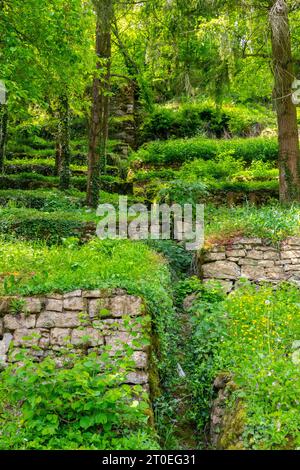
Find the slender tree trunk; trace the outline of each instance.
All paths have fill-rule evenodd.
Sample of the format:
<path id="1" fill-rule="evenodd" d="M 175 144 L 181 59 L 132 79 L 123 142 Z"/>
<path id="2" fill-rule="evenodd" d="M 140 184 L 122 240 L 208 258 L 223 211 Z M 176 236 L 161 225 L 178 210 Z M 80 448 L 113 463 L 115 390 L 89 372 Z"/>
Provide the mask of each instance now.
<path id="1" fill-rule="evenodd" d="M 8 105 L 4 104 L 0 106 L 0 172 L 3 174 L 4 170 L 6 151 L 7 132 L 8 126 L 8 111 L 7 106 Z"/>
<path id="2" fill-rule="evenodd" d="M 287 2 L 284 0 L 275 0 L 269 14 L 272 36 L 273 65 L 275 82 L 274 95 L 276 105 L 278 126 L 279 144 L 280 197 L 281 202 L 288 203 L 295 201 L 300 201 L 300 159 L 299 140 L 296 108 L 292 101 L 292 85 L 294 78 L 288 12 Z"/>
<path id="3" fill-rule="evenodd" d="M 60 177 L 59 185 L 60 189 L 65 190 L 69 189 L 71 176 L 70 169 L 71 152 L 70 149 L 70 117 L 69 102 L 67 94 L 61 96 L 59 101 L 60 129 L 60 136 L 61 158 L 60 166 L 59 171 L 59 179 Z"/>
<path id="4" fill-rule="evenodd" d="M 96 53 L 98 57 L 97 70 L 97 74 L 94 78 L 93 83 L 92 104 L 90 128 L 89 141 L 88 164 L 87 199 L 87 204 L 91 207 L 97 208 L 99 202 L 100 184 L 100 178 L 101 172 L 105 171 L 107 154 L 108 127 L 109 119 L 109 105 L 111 50 L 111 31 L 112 9 L 112 0 L 98 0 L 94 2 L 95 4 L 97 17 L 96 30 Z"/>
<path id="5" fill-rule="evenodd" d="M 58 177 L 61 171 L 62 154 L 61 137 L 61 127 L 60 122 L 59 120 L 58 124 L 55 137 L 55 175 Z"/>

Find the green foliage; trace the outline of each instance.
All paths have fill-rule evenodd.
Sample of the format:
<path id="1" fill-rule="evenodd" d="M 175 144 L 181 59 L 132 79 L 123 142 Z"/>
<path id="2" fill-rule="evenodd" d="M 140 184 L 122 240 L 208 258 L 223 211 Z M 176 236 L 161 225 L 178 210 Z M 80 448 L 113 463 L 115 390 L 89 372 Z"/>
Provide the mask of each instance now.
<path id="1" fill-rule="evenodd" d="M 144 146 L 132 156 L 132 165 L 144 164 L 156 166 L 179 166 L 186 162 L 198 159 L 209 160 L 213 159 L 219 154 L 225 152 L 231 152 L 235 155 L 237 159 L 241 159 L 250 164 L 255 160 L 259 160 L 273 162 L 277 162 L 278 152 L 278 145 L 276 139 L 258 137 L 260 138 L 239 139 L 225 140 L 216 140 L 199 137 L 198 138 L 186 139 L 170 140 L 166 142 L 152 142 Z"/>
<path id="2" fill-rule="evenodd" d="M 73 368 L 58 368 L 54 360 L 49 358 L 38 364 L 27 358 L 23 359 L 21 367 L 10 366 L 1 374 L 0 391 L 1 412 L 0 449 L 5 450 L 77 450 L 81 449 L 98 450 L 141 449 L 158 448 L 154 433 L 149 426 L 147 412 L 149 405 L 140 387 L 132 387 L 120 384 L 130 369 L 130 354 L 125 358 L 116 360 L 114 364 L 107 351 L 99 355 L 95 353 L 81 359 L 70 358 Z"/>
<path id="3" fill-rule="evenodd" d="M 171 107 L 157 106 L 154 110 L 145 120 L 142 126 L 141 133 L 141 137 L 143 141 L 156 140 L 163 140 L 171 138 L 182 138 L 193 137 L 197 135 L 206 135 L 212 137 L 223 137 L 229 135 L 239 137 L 248 137 L 260 131 L 267 124 L 273 121 L 266 109 L 264 112 L 254 108 L 249 108 L 239 105 L 225 105 L 219 110 L 211 101 L 196 103 L 186 103 L 175 109 Z"/>
<path id="4" fill-rule="evenodd" d="M 27 240 L 43 240 L 43 242 L 48 244 L 61 243 L 63 239 L 71 237 L 84 238 L 89 231 L 95 232 L 95 223 L 89 224 L 96 218 L 88 214 L 82 215 L 80 211 L 68 212 L 57 211 L 53 212 L 44 212 L 33 209 L 11 208 L 0 209 L 0 233 L 8 238 L 15 237 Z"/>
<path id="5" fill-rule="evenodd" d="M 175 203 L 182 204 L 190 204 L 195 205 L 201 201 L 208 194 L 207 187 L 204 183 L 200 182 L 190 182 L 182 180 L 174 180 L 164 187 L 163 187 L 158 191 L 157 198 L 159 202 L 164 203 L 171 204 Z"/>
<path id="6" fill-rule="evenodd" d="M 189 163 L 185 163 L 179 171 L 178 176 L 181 179 L 191 181 L 196 181 L 200 180 L 204 182 L 215 180 L 220 180 L 229 179 L 244 169 L 245 163 L 244 161 L 234 157 L 232 150 L 218 154 L 213 160 L 198 159 Z"/>
<path id="7" fill-rule="evenodd" d="M 230 399 L 226 401 L 225 413 L 236 406 L 237 401 L 241 402 L 245 410 L 242 439 L 245 448 L 270 450 L 275 449 L 294 449 L 299 447 L 299 417 L 297 411 L 300 384 L 298 378 L 298 343 L 300 327 L 299 288 L 284 283 L 275 290 L 270 286 L 257 287 L 246 283 L 226 299 L 216 287 L 210 286 L 200 289 L 196 287 L 196 297 L 189 311 L 192 325 L 192 330 L 185 369 L 192 397 L 190 410 L 198 424 L 201 431 L 208 421 L 211 402 L 214 397 L 212 384 L 217 375 L 224 374 L 231 376 L 236 388 Z"/>
<path id="8" fill-rule="evenodd" d="M 146 242 L 148 246 L 155 250 L 157 252 L 162 254 L 166 259 L 168 261 L 169 267 L 174 278 L 181 278 L 187 276 L 190 272 L 192 268 L 193 254 L 194 253 L 186 251 L 183 245 L 175 241 L 171 240 L 147 240 Z"/>
<path id="9" fill-rule="evenodd" d="M 217 359 L 218 367 L 232 372 L 238 388 L 235 397 L 240 399 L 245 403 L 246 411 L 245 427 L 243 436 L 245 448 L 254 449 L 294 449 L 299 447 L 299 430 L 298 400 L 300 385 L 298 374 L 299 365 L 292 354 L 296 351 L 293 347 L 294 342 L 299 340 L 300 327 L 299 288 L 283 284 L 280 288 L 274 290 L 270 287 L 265 287 L 258 290 L 253 286 L 246 286 L 228 299 L 225 303 L 225 308 L 228 313 L 226 334 L 223 336 L 220 356 Z"/>
<path id="10" fill-rule="evenodd" d="M 275 243 L 291 235 L 299 234 L 300 224 L 300 210 L 299 205 L 294 205 L 290 207 L 284 207 L 277 203 L 273 203 L 259 208 L 249 205 L 237 206 L 229 208 L 224 206 L 217 208 L 211 205 L 205 206 L 205 228 L 207 241 L 223 241 L 231 238 L 236 235 L 255 236 L 267 239 Z"/>
<path id="11" fill-rule="evenodd" d="M 21 173 L 10 175 L 6 175 L 0 176 L 0 189 L 21 189 L 25 190 L 36 189 L 43 189 L 59 188 L 59 178 L 52 176 L 45 176 L 35 173 L 27 173 Z M 118 177 L 116 177 L 109 175 L 104 175 L 100 177 L 101 183 L 101 188 L 105 191 L 110 192 L 114 192 L 123 194 L 132 190 L 132 184 L 125 182 Z M 86 176 L 74 176 L 72 179 L 72 187 L 82 192 L 86 190 L 87 181 Z"/>

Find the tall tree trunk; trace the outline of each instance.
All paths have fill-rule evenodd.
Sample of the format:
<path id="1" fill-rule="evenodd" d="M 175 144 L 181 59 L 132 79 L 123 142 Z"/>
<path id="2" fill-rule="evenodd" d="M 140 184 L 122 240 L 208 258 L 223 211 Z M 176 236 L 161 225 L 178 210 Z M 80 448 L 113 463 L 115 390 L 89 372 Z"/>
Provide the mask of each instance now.
<path id="1" fill-rule="evenodd" d="M 8 123 L 8 111 L 7 106 L 7 104 L 0 105 L 0 172 L 3 173 L 4 171 L 6 148 L 7 135 Z"/>
<path id="2" fill-rule="evenodd" d="M 300 201 L 300 159 L 299 140 L 296 108 L 292 101 L 292 84 L 294 79 L 289 22 L 288 13 L 288 8 L 286 0 L 275 0 L 269 12 L 269 18 L 271 27 L 272 37 L 273 64 L 275 84 L 274 91 L 277 113 L 279 144 L 279 160 L 280 182 L 280 200 L 284 203 L 289 203 L 295 201 Z"/>
<path id="3" fill-rule="evenodd" d="M 70 116 L 69 103 L 68 96 L 65 94 L 60 97 L 59 101 L 60 139 L 61 155 L 61 159 L 59 171 L 59 179 L 60 177 L 59 185 L 60 189 L 65 190 L 69 189 L 71 176 L 70 171 L 70 162 L 71 158 L 70 143 Z"/>
<path id="4" fill-rule="evenodd" d="M 58 176 L 60 175 L 61 169 L 62 155 L 61 136 L 61 129 L 60 120 L 58 123 L 56 132 L 55 137 L 55 175 Z"/>
<path id="5" fill-rule="evenodd" d="M 100 184 L 100 176 L 101 172 L 105 171 L 107 154 L 108 127 L 109 117 L 109 104 L 111 53 L 111 31 L 112 9 L 112 0 L 98 0 L 93 3 L 95 3 L 97 19 L 96 26 L 96 53 L 98 58 L 97 69 L 97 74 L 94 78 L 93 83 L 92 104 L 90 128 L 89 141 L 88 164 L 87 199 L 87 204 L 91 207 L 97 208 L 99 202 Z"/>

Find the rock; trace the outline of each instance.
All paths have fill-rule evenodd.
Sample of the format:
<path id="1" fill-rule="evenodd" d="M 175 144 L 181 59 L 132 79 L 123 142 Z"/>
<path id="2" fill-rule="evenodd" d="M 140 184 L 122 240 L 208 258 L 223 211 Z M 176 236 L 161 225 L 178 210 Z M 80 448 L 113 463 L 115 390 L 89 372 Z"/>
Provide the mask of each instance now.
<path id="1" fill-rule="evenodd" d="M 245 265 L 243 267 L 242 266 L 241 277 L 252 280 L 266 280 L 266 275 L 265 270 L 261 267 L 249 266 Z"/>
<path id="2" fill-rule="evenodd" d="M 70 343 L 71 330 L 67 328 L 54 328 L 51 330 L 50 339 L 50 344 L 53 345 L 65 346 Z"/>
<path id="3" fill-rule="evenodd" d="M 128 374 L 126 379 L 126 383 L 134 385 L 138 385 L 147 384 L 149 381 L 149 377 L 147 373 L 139 371 L 135 371 L 137 372 L 132 372 Z"/>
<path id="4" fill-rule="evenodd" d="M 281 259 L 291 259 L 300 258 L 300 250 L 295 251 L 291 251 L 291 250 L 289 251 L 282 251 L 281 254 Z"/>
<path id="5" fill-rule="evenodd" d="M 5 333 L 3 336 L 2 340 L 0 342 L 0 356 L 4 356 L 6 355 L 8 351 L 13 338 L 12 334 L 8 333 Z"/>
<path id="6" fill-rule="evenodd" d="M 139 344 L 139 339 L 141 338 L 141 334 L 134 336 L 127 332 L 117 332 L 109 336 L 105 336 L 105 343 L 110 349 L 111 354 L 112 354 L 123 349 L 126 344 L 134 350 L 139 350 L 144 351 L 148 349 L 148 346 L 143 344 Z"/>
<path id="7" fill-rule="evenodd" d="M 225 279 L 234 280 L 238 279 L 241 275 L 240 267 L 236 263 L 225 261 L 218 261 L 211 263 L 203 265 L 203 274 L 205 278 Z"/>
<path id="8" fill-rule="evenodd" d="M 67 310 L 73 310 L 82 311 L 86 309 L 86 305 L 81 297 L 69 297 L 65 299 L 63 304 L 63 308 Z"/>
<path id="9" fill-rule="evenodd" d="M 63 301 L 61 300 L 55 299 L 49 298 L 51 299 L 47 299 L 45 308 L 46 308 L 47 311 L 62 312 L 63 310 Z"/>
<path id="10" fill-rule="evenodd" d="M 226 251 L 226 256 L 229 257 L 238 257 L 238 258 L 246 256 L 246 251 L 243 249 L 232 249 L 228 248 Z"/>
<path id="11" fill-rule="evenodd" d="M 75 329 L 72 331 L 71 338 L 71 343 L 75 346 L 83 346 L 88 345 L 94 347 L 105 344 L 104 343 L 104 339 L 100 333 L 96 330 L 95 329 L 90 327 L 91 328 L 79 329 Z"/>
<path id="12" fill-rule="evenodd" d="M 225 252 L 208 252 L 203 255 L 204 262 L 206 262 L 222 260 L 226 259 L 226 257 Z"/>
<path id="13" fill-rule="evenodd" d="M 23 313 L 21 314 L 11 314 L 5 315 L 3 320 L 4 322 L 4 328 L 12 331 L 18 329 L 27 328 L 25 329 L 35 328 L 36 324 L 36 316 L 31 314 L 29 316 Z"/>
<path id="14" fill-rule="evenodd" d="M 74 328 L 82 325 L 82 321 L 81 318 L 80 313 L 76 312 L 57 312 L 44 311 L 40 315 L 37 321 L 37 327 L 48 328 L 55 328 L 53 327 L 62 328 Z"/>
<path id="15" fill-rule="evenodd" d="M 262 260 L 264 256 L 264 254 L 260 251 L 253 249 L 252 249 L 247 252 L 247 258 L 250 258 L 256 260 Z"/>
<path id="16" fill-rule="evenodd" d="M 144 306 L 141 299 L 137 297 L 130 295 L 119 295 L 121 296 L 116 296 L 111 299 L 110 305 L 110 309 L 112 316 L 116 318 L 124 316 L 124 315 L 135 316 L 141 315 L 143 312 L 143 308 Z"/>
<path id="17" fill-rule="evenodd" d="M 111 316 L 109 308 L 110 308 L 110 304 L 109 299 L 94 299 L 89 301 L 88 311 L 91 319 L 97 318 L 97 319 L 102 317 L 103 318 L 109 316 Z M 104 311 L 105 313 L 107 315 L 104 315 Z"/>
<path id="18" fill-rule="evenodd" d="M 42 303 L 41 299 L 37 298 L 26 298 L 25 300 L 24 298 L 25 304 L 25 309 L 27 313 L 38 313 L 41 311 L 42 307 Z"/>
<path id="19" fill-rule="evenodd" d="M 137 368 L 140 369 L 147 369 L 148 363 L 148 356 L 146 352 L 139 351 L 135 351 L 133 354 L 132 359 L 135 363 Z"/>
<path id="20" fill-rule="evenodd" d="M 101 298 L 108 297 L 110 293 L 110 290 L 108 289 L 94 289 L 96 290 L 88 291 L 84 291 L 83 293 L 83 297 L 92 299 L 95 298 Z"/>
<path id="21" fill-rule="evenodd" d="M 65 293 L 63 297 L 65 299 L 73 298 L 74 297 L 81 297 L 82 295 L 82 290 L 77 290 L 69 293 Z"/>
<path id="22" fill-rule="evenodd" d="M 8 313 L 10 309 L 10 307 L 11 299 L 5 298 L 1 298 L 0 301 L 0 313 L 3 314 Z M 2 314 L 1 316 L 3 316 Z"/>
<path id="23" fill-rule="evenodd" d="M 41 330 L 39 329 L 30 329 L 23 328 L 15 330 L 13 338 L 14 346 L 19 346 L 26 347 L 37 346 L 39 345 L 39 341 L 42 335 L 41 334 Z"/>

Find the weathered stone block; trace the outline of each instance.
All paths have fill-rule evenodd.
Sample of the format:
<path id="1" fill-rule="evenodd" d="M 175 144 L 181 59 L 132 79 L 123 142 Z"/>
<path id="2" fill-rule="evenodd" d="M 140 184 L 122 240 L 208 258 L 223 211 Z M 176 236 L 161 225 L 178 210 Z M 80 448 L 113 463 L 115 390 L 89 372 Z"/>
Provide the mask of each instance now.
<path id="1" fill-rule="evenodd" d="M 4 328 L 12 331 L 17 329 L 28 328 L 26 329 L 34 328 L 36 325 L 36 316 L 31 314 L 27 315 L 23 313 L 21 314 L 11 314 L 5 315 L 3 320 L 4 322 Z"/>
<path id="2" fill-rule="evenodd" d="M 252 249 L 247 252 L 247 258 L 250 258 L 256 260 L 262 260 L 264 258 L 264 254 L 260 251 L 255 249 Z"/>
<path id="3" fill-rule="evenodd" d="M 50 344 L 53 345 L 65 346 L 70 343 L 71 330 L 67 328 L 54 328 L 51 330 L 50 337 Z"/>
<path id="4" fill-rule="evenodd" d="M 5 333 L 3 336 L 2 340 L 0 342 L 0 356 L 4 356 L 6 355 L 8 351 L 13 338 L 12 334 L 8 333 Z"/>
<path id="5" fill-rule="evenodd" d="M 23 328 L 15 330 L 13 338 L 14 344 L 16 346 L 28 347 L 33 346 L 38 346 L 39 344 L 40 339 L 42 335 L 40 329 L 34 328 L 36 329 L 30 329 Z"/>
<path id="6" fill-rule="evenodd" d="M 67 299 L 75 297 L 81 297 L 82 295 L 82 290 L 77 290 L 73 291 L 69 293 L 65 293 L 63 297 L 65 298 L 63 299 Z"/>
<path id="7" fill-rule="evenodd" d="M 63 310 L 63 300 L 49 298 L 49 299 L 46 300 L 46 303 L 45 307 L 47 311 L 58 312 L 62 312 Z"/>
<path id="8" fill-rule="evenodd" d="M 149 381 L 149 377 L 147 373 L 140 371 L 134 371 L 136 372 L 132 372 L 127 375 L 126 383 L 134 385 L 138 385 L 147 384 Z"/>
<path id="9" fill-rule="evenodd" d="M 250 266 L 248 265 L 243 265 L 242 268 L 241 273 L 241 277 L 246 278 L 252 280 L 266 280 L 266 274 L 265 270 L 261 267 Z"/>
<path id="10" fill-rule="evenodd" d="M 146 345 L 138 343 L 141 337 L 141 333 L 135 336 L 127 332 L 117 332 L 113 334 L 105 337 L 105 344 L 111 348 L 110 350 L 112 354 L 123 349 L 125 344 L 129 346 L 135 350 L 146 351 L 149 347 Z"/>
<path id="11" fill-rule="evenodd" d="M 122 317 L 123 315 L 136 316 L 143 314 L 143 304 L 141 299 L 137 297 L 130 295 L 122 295 L 120 296 L 116 296 L 111 299 L 110 304 L 110 310 L 113 317 Z"/>
<path id="12" fill-rule="evenodd" d="M 140 351 L 135 351 L 133 354 L 132 359 L 135 363 L 137 368 L 140 369 L 146 369 L 148 365 L 148 356 L 146 352 Z"/>
<path id="13" fill-rule="evenodd" d="M 71 297 L 64 300 L 63 307 L 66 310 L 73 310 L 82 311 L 86 309 L 86 304 L 81 297 Z"/>
<path id="14" fill-rule="evenodd" d="M 208 252 L 203 255 L 203 258 L 205 262 L 206 262 L 222 260 L 225 260 L 226 258 L 225 252 Z"/>
<path id="15" fill-rule="evenodd" d="M 300 250 L 289 250 L 287 251 L 282 251 L 281 254 L 281 259 L 291 259 L 300 258 Z"/>
<path id="16" fill-rule="evenodd" d="M 246 255 L 246 251 L 242 249 L 230 249 L 230 248 L 226 250 L 226 256 L 229 257 L 235 257 L 239 258 L 240 257 L 244 257 Z"/>
<path id="17" fill-rule="evenodd" d="M 25 306 L 26 312 L 31 313 L 38 313 L 41 311 L 42 307 L 42 300 L 39 298 L 26 298 L 25 301 Z"/>
<path id="18" fill-rule="evenodd" d="M 211 263 L 203 265 L 203 273 L 205 278 L 210 278 L 236 280 L 241 276 L 241 271 L 239 266 L 235 263 L 227 261 L 218 261 Z"/>
<path id="19" fill-rule="evenodd" d="M 89 327 L 90 328 L 79 329 L 75 329 L 72 331 L 71 338 L 71 343 L 75 346 L 81 346 L 88 345 L 94 347 L 105 344 L 104 343 L 104 339 L 100 332 L 99 332 L 93 328 Z"/>
<path id="20" fill-rule="evenodd" d="M 82 325 L 81 320 L 81 314 L 78 312 L 57 312 L 43 311 L 40 315 L 37 321 L 37 327 L 48 328 L 52 328 L 56 327 L 61 328 L 74 328 Z"/>

